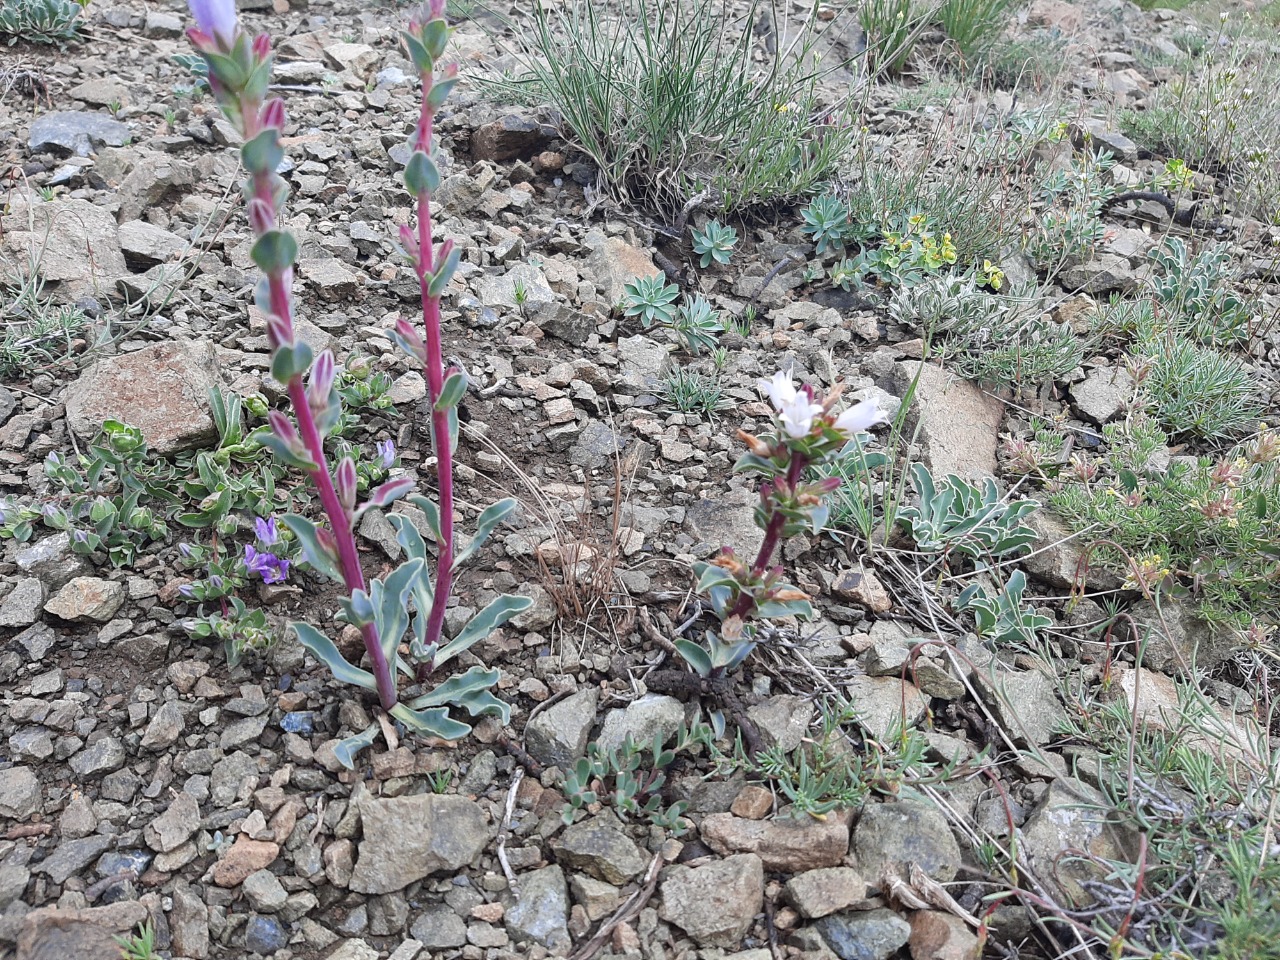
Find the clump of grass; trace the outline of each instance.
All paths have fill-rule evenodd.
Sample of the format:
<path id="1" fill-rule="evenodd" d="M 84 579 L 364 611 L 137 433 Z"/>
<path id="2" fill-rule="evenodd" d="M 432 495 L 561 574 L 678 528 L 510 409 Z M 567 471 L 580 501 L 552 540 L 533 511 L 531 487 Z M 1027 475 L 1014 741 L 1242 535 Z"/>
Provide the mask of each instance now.
<path id="1" fill-rule="evenodd" d="M 867 57 L 872 68 L 878 72 L 898 74 L 904 69 L 921 34 L 928 25 L 934 12 L 934 6 L 921 0 L 865 0 L 859 11 L 860 24 L 867 38 Z"/>
<path id="2" fill-rule="evenodd" d="M 666 379 L 664 383 L 665 399 L 679 410 L 688 413 L 696 413 L 710 417 L 727 408 L 731 405 L 725 396 L 719 381 L 700 373 L 682 368 L 676 368 Z"/>
<path id="3" fill-rule="evenodd" d="M 966 59 L 984 52 L 998 39 L 1012 21 L 1017 12 L 1024 4 L 1025 0 L 944 0 L 937 12 L 937 16 L 948 38 Z"/>
<path id="4" fill-rule="evenodd" d="M 89 325 L 89 318 L 77 307 L 51 304 L 43 295 L 43 284 L 33 269 L 30 275 L 18 278 L 11 293 L 0 301 L 0 376 L 6 379 L 29 376 L 33 369 L 55 363 L 71 351 L 75 341 L 83 336 Z"/>
<path id="5" fill-rule="evenodd" d="M 848 151 L 848 125 L 825 122 L 830 115 L 817 98 L 818 68 L 810 56 L 813 31 L 758 64 L 752 28 L 759 10 L 755 4 L 742 19 L 729 19 L 723 5 L 709 0 L 682 3 L 677 0 L 622 0 L 614 16 L 607 16 L 591 0 L 574 0 L 556 12 L 540 4 L 516 33 L 521 74 L 490 85 L 498 95 L 525 101 L 549 102 L 558 110 L 574 143 L 597 165 L 603 186 L 619 199 L 670 215 L 708 187 L 717 195 L 713 205 L 730 212 L 794 201 L 810 195 L 829 179 L 839 158 Z"/>
<path id="6" fill-rule="evenodd" d="M 1241 361 L 1179 335 L 1163 340 L 1140 345 L 1138 349 L 1140 380 L 1143 396 L 1156 419 L 1175 437 L 1230 438 L 1245 433 L 1255 426 L 1263 408 L 1250 372 Z"/>

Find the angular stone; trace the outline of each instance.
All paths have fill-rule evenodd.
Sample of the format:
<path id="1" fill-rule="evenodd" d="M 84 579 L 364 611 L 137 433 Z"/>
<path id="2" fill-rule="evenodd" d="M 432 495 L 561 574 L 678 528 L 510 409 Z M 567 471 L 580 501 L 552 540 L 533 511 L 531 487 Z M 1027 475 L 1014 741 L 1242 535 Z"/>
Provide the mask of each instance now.
<path id="1" fill-rule="evenodd" d="M 164 455 L 201 446 L 217 436 L 208 391 L 221 384 L 220 365 L 211 341 L 167 341 L 134 352 L 101 360 L 88 367 L 66 393 L 68 426 L 79 436 L 89 439 L 106 419 L 115 419 L 140 429 L 152 453 Z"/>
<path id="2" fill-rule="evenodd" d="M 1076 409 L 1083 419 L 1100 426 L 1106 424 L 1120 415 L 1133 398 L 1136 384 L 1123 366 L 1095 367 L 1086 374 L 1085 379 L 1071 386 L 1071 395 Z"/>
<path id="3" fill-rule="evenodd" d="M 108 773 L 120 769 L 127 759 L 123 745 L 118 737 L 104 737 L 87 746 L 70 759 L 69 766 L 80 777 L 85 778 Z"/>
<path id="4" fill-rule="evenodd" d="M 661 275 L 662 271 L 654 265 L 651 255 L 645 250 L 637 249 L 618 237 L 605 237 L 601 231 L 596 230 L 589 233 L 584 239 L 584 243 L 591 251 L 587 260 L 587 269 L 604 296 L 609 307 L 622 303 L 625 294 L 625 285 L 636 278 Z"/>
<path id="5" fill-rule="evenodd" d="M 1095 153 L 1108 152 L 1117 159 L 1124 162 L 1132 162 L 1138 158 L 1138 147 L 1132 140 L 1110 127 L 1105 120 L 1094 118 L 1085 118 L 1071 124 L 1069 132 L 1073 145 L 1078 150 Z"/>
<path id="6" fill-rule="evenodd" d="M 39 251 L 39 274 L 47 283 L 64 285 L 71 297 L 95 296 L 111 288 L 117 278 L 128 272 L 119 244 L 116 219 L 106 210 L 82 199 L 59 199 L 26 206 L 15 204 L 0 246 L 20 262 L 25 262 L 31 251 Z"/>
<path id="7" fill-rule="evenodd" d="M 155 750 L 164 750 L 173 744 L 185 729 L 185 722 L 181 710 L 175 701 L 166 701 L 156 712 L 149 723 L 140 743 L 144 749 Z"/>
<path id="8" fill-rule="evenodd" d="M 34 872 L 47 875 L 52 883 L 61 884 L 84 869 L 115 843 L 115 837 L 95 835 L 75 840 L 64 840 L 55 847 L 51 854 L 33 868 Z"/>
<path id="9" fill-rule="evenodd" d="M 413 937 L 422 943 L 423 947 L 429 951 L 446 950 L 464 946 L 467 941 L 467 931 L 465 923 L 452 908 L 445 904 L 433 904 L 427 906 L 422 914 L 413 923 L 410 929 Z"/>
<path id="10" fill-rule="evenodd" d="M 867 894 L 867 883 L 857 871 L 847 867 L 833 867 L 806 871 L 788 880 L 784 888 L 787 900 L 807 919 L 817 919 L 847 908 L 865 899 Z"/>
<path id="11" fill-rule="evenodd" d="M 173 892 L 173 909 L 169 916 L 172 943 L 175 954 L 199 960 L 204 960 L 209 956 L 210 938 L 208 923 L 208 908 L 200 897 L 187 883 L 179 882 Z"/>
<path id="12" fill-rule="evenodd" d="M 280 911 L 285 905 L 288 895 L 278 878 L 268 870 L 264 869 L 253 872 L 243 881 L 241 888 L 253 909 L 264 914 L 272 914 Z"/>
<path id="13" fill-rule="evenodd" d="M 537 310 L 555 301 L 555 295 L 541 269 L 531 264 L 523 263 L 514 265 L 501 276 L 486 276 L 479 279 L 476 285 L 476 296 L 484 306 L 494 308 Z"/>
<path id="14" fill-rule="evenodd" d="M 39 781 L 33 770 L 26 766 L 16 765 L 0 771 L 0 817 L 21 821 L 26 819 L 39 811 L 42 801 L 42 793 Z"/>
<path id="15" fill-rule="evenodd" d="M 819 920 L 816 927 L 833 952 L 842 960 L 886 960 L 907 943 L 911 930 L 910 925 L 892 910 L 880 908 L 867 911 L 851 911 L 832 915 Z"/>
<path id="16" fill-rule="evenodd" d="M 213 880 L 218 886 L 229 888 L 239 886 L 250 874 L 268 867 L 279 856 L 280 848 L 275 842 L 253 840 L 241 834 L 213 868 Z"/>
<path id="17" fill-rule="evenodd" d="M 473 801 L 454 795 L 425 794 L 398 798 L 364 801 L 359 805 L 363 833 L 358 858 L 350 883 L 350 889 L 358 893 L 381 894 L 400 890 L 414 881 L 439 871 L 458 871 L 480 856 L 491 835 L 490 828 L 479 806 Z"/>
<path id="18" fill-rule="evenodd" d="M 623 885 L 638 875 L 646 868 L 648 861 L 634 842 L 625 834 L 611 817 L 598 816 L 568 826 L 552 846 L 557 861 L 614 885 Z"/>
<path id="19" fill-rule="evenodd" d="M 888 612 L 891 608 L 892 602 L 886 590 L 871 570 L 846 570 L 839 574 L 832 586 L 832 592 L 839 597 L 864 607 L 873 613 L 880 614 Z"/>
<path id="20" fill-rule="evenodd" d="M 1058 697 L 1056 684 L 1037 670 L 1021 671 L 1000 669 L 994 665 L 984 669 L 974 669 L 972 679 L 976 691 L 1002 724 L 1016 738 L 1038 746 L 1048 743 L 1065 717 L 1065 711 Z"/>
<path id="21" fill-rule="evenodd" d="M 704 818 L 700 828 L 701 839 L 713 850 L 722 855 L 745 852 L 759 855 L 766 870 L 793 873 L 816 868 L 841 865 L 849 849 L 849 825 L 852 814 L 848 811 L 833 811 L 823 820 L 781 818 L 769 821 L 745 820 L 726 813 L 712 814 Z"/>
<path id="22" fill-rule="evenodd" d="M 636 746 L 647 747 L 651 745 L 657 736 L 664 743 L 677 732 L 684 721 L 684 705 L 672 697 L 653 694 L 647 694 L 630 702 L 625 709 L 611 710 L 606 716 L 596 741 L 603 750 L 610 751 L 620 748 L 629 735 Z"/>
<path id="23" fill-rule="evenodd" d="M 755 557 L 763 541 L 763 533 L 754 521 L 754 510 L 759 498 L 755 493 L 736 486 L 726 493 L 701 499 L 689 506 L 686 512 L 686 520 L 693 534 L 700 540 L 717 548 L 724 546 L 732 548 L 739 557 Z"/>
<path id="24" fill-rule="evenodd" d="M 1166 599 L 1158 608 L 1151 602 L 1142 600 L 1128 610 L 1141 633 L 1144 645 L 1142 666 L 1179 676 L 1189 676 L 1187 671 L 1193 664 L 1197 673 L 1212 672 L 1228 660 L 1238 645 L 1238 638 L 1229 630 L 1217 630 L 1194 614 L 1193 605 Z"/>
<path id="25" fill-rule="evenodd" d="M 959 917 L 940 911 L 922 910 L 913 912 L 909 918 L 911 929 L 908 945 L 911 952 L 912 960 L 979 960 L 982 951 L 979 939 Z"/>
<path id="26" fill-rule="evenodd" d="M 163 814 L 144 827 L 144 838 L 150 847 L 160 853 L 167 853 L 175 850 L 192 837 L 200 824 L 200 812 L 198 802 L 194 796 L 184 792 L 178 792 Z"/>
<path id="27" fill-rule="evenodd" d="M 926 712 L 928 705 L 927 700 L 915 685 L 896 676 L 878 677 L 856 676 L 849 681 L 848 690 L 860 723 L 876 738 L 883 738 L 893 730 L 916 723 Z"/>
<path id="28" fill-rule="evenodd" d="M 141 902 L 125 900 L 105 906 L 80 909 L 49 907 L 31 911 L 23 919 L 17 942 L 17 960 L 110 960 L 121 955 L 115 937 L 130 934 L 149 917 L 147 909 Z"/>
<path id="29" fill-rule="evenodd" d="M 937 479 L 953 472 L 972 482 L 996 474 L 996 449 L 1004 404 L 987 394 L 976 384 L 954 377 L 937 366 L 904 360 L 895 365 L 895 383 L 904 394 L 919 371 L 919 378 L 913 406 L 908 419 L 910 429 L 918 424 L 923 460 Z"/>
<path id="30" fill-rule="evenodd" d="M 142 270 L 177 259 L 188 249 L 187 242 L 160 227 L 142 220 L 135 220 L 120 225 L 118 233 L 121 248 L 127 263 Z"/>
<path id="31" fill-rule="evenodd" d="M 1073 536 L 1070 529 L 1046 510 L 1040 509 L 1030 514 L 1024 521 L 1037 533 L 1037 539 L 1032 545 L 1032 553 L 1020 558 L 1020 563 L 1030 576 L 1056 589 L 1069 590 L 1076 585 L 1082 555 L 1091 538 L 1089 534 Z M 1090 593 L 1118 589 L 1123 581 L 1094 558 L 1084 573 L 1085 590 Z"/>
<path id="32" fill-rule="evenodd" d="M 471 143 L 473 159 L 500 162 L 516 159 L 528 159 L 542 152 L 550 145 L 555 135 L 554 128 L 545 126 L 534 118 L 526 115 L 512 113 L 477 128 L 472 134 Z"/>
<path id="33" fill-rule="evenodd" d="M 89 572 L 90 568 L 85 558 L 71 551 L 69 533 L 63 532 L 39 540 L 16 553 L 15 561 L 22 572 L 38 577 L 51 590 L 57 590 L 75 577 Z"/>
<path id="34" fill-rule="evenodd" d="M 44 588 L 40 580 L 35 578 L 22 578 L 14 587 L 0 604 L 0 628 L 23 628 L 34 624 L 39 617 L 44 600 Z"/>
<path id="35" fill-rule="evenodd" d="M 1071 778 L 1054 779 L 1041 803 L 1027 818 L 1022 830 L 1021 850 L 1042 883 L 1076 905 L 1087 905 L 1093 899 L 1081 884 L 1085 881 L 1102 881 L 1108 874 L 1107 861 L 1132 863 L 1136 850 L 1136 837 L 1130 829 L 1122 825 L 1120 818 L 1101 793 L 1081 781 Z M 1095 857 L 1096 862 L 1084 858 Z"/>
<path id="36" fill-rule="evenodd" d="M 69 582 L 43 606 L 45 611 L 63 620 L 72 621 L 92 620 L 101 623 L 109 621 L 122 606 L 126 596 L 126 589 L 123 583 L 92 577 L 76 577 Z"/>
<path id="37" fill-rule="evenodd" d="M 595 686 L 589 686 L 537 715 L 527 726 L 525 732 L 526 750 L 537 760 L 547 766 L 556 766 L 564 770 L 569 769 L 577 759 L 584 755 L 591 729 L 595 721 L 599 691 Z"/>
<path id="38" fill-rule="evenodd" d="M 32 153 L 50 152 L 62 156 L 76 155 L 87 156 L 97 148 L 104 146 L 122 147 L 130 140 L 132 133 L 126 124 L 102 114 L 71 111 L 57 111 L 39 115 L 31 124 L 28 146 Z"/>
<path id="39" fill-rule="evenodd" d="M 748 717 L 757 725 L 765 747 L 776 747 L 786 753 L 790 753 L 800 747 L 815 712 L 814 703 L 800 696 L 790 695 L 777 695 L 747 709 Z"/>
<path id="40" fill-rule="evenodd" d="M 936 808 L 924 802 L 903 799 L 895 802 L 869 803 L 865 806 L 853 831 L 852 850 L 856 858 L 859 872 L 866 876 L 879 878 L 886 867 L 914 863 L 936 880 L 943 882 L 953 879 L 962 861 L 961 852 L 946 820 Z"/>
<path id="41" fill-rule="evenodd" d="M 704 947 L 736 948 L 749 930 L 763 903 L 764 863 L 754 854 L 740 854 L 694 868 L 678 865 L 664 869 L 660 885 L 662 903 L 658 913 L 661 918 L 678 926 Z"/>
<path id="42" fill-rule="evenodd" d="M 508 894 L 502 901 L 505 907 L 503 922 L 513 941 L 518 943 L 533 940 L 554 951 L 567 951 L 571 945 L 567 924 L 569 906 L 567 885 L 561 866 L 551 865 L 519 877 L 519 896 L 515 899 Z"/>
<path id="43" fill-rule="evenodd" d="M 374 48 L 365 44 L 349 42 L 340 42 L 327 45 L 323 49 L 324 56 L 336 69 L 346 71 L 358 77 L 364 77 L 377 66 L 380 56 Z"/>

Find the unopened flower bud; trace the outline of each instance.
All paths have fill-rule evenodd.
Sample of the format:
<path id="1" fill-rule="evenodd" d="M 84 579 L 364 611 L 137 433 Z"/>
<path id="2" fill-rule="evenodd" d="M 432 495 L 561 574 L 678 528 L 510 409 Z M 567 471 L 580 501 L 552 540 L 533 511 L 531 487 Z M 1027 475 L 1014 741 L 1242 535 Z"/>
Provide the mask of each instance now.
<path id="1" fill-rule="evenodd" d="M 292 326 L 288 320 L 275 314 L 270 314 L 267 320 L 267 330 L 269 346 L 273 351 L 283 346 L 291 346 L 294 341 Z"/>
<path id="2" fill-rule="evenodd" d="M 264 105 L 260 114 L 260 123 L 262 127 L 283 130 L 287 118 L 283 100 L 279 98 L 273 98 Z"/>
<path id="3" fill-rule="evenodd" d="M 253 39 L 252 48 L 254 55 L 259 61 L 264 60 L 271 54 L 271 40 L 269 34 L 263 33 L 258 35 Z"/>
<path id="4" fill-rule="evenodd" d="M 247 215 L 251 228 L 257 236 L 272 230 L 275 224 L 275 214 L 270 204 L 256 197 L 250 200 L 247 206 Z"/>
<path id="5" fill-rule="evenodd" d="M 761 457 L 769 457 L 772 451 L 770 445 L 757 437 L 739 429 L 736 436 L 741 440 L 751 453 Z"/>
<path id="6" fill-rule="evenodd" d="M 308 404 L 315 410 L 323 409 L 327 404 L 336 376 L 336 368 L 333 355 L 330 350 L 324 350 L 317 357 L 312 367 L 307 392 Z"/>
<path id="7" fill-rule="evenodd" d="M 335 483 L 338 496 L 346 512 L 350 514 L 355 510 L 357 491 L 357 474 L 354 462 L 350 457 L 344 457 L 339 464 L 336 472 Z"/>

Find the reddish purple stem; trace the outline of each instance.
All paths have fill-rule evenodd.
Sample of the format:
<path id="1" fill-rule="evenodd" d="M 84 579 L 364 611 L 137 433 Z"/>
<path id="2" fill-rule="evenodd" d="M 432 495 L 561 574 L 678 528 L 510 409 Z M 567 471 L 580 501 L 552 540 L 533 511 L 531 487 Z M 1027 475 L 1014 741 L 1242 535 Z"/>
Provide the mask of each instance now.
<path id="1" fill-rule="evenodd" d="M 436 456 L 439 495 L 440 537 L 435 590 L 426 628 L 425 642 L 429 649 L 441 639 L 446 604 L 452 589 L 453 546 L 453 465 L 448 411 L 437 409 L 444 383 L 439 297 L 430 296 L 429 289 L 431 275 L 435 269 L 430 202 L 430 194 L 424 191 L 417 199 L 418 258 L 416 268 L 419 281 L 426 351 L 426 377 L 432 410 L 431 417 L 433 444 Z M 428 101 L 432 82 L 431 75 L 423 76 L 422 101 L 415 148 L 430 155 L 433 135 L 433 118 Z M 428 672 L 435 667 L 433 663 L 425 665 Z"/>
<path id="2" fill-rule="evenodd" d="M 306 388 L 301 375 L 294 375 L 286 386 L 296 418 L 300 436 L 312 461 L 318 466 L 309 474 L 318 491 L 322 507 L 327 515 L 337 548 L 344 581 L 349 592 L 366 589 L 350 518 L 339 499 L 325 455 L 322 438 L 306 396 Z M 368 623 L 361 630 L 365 647 L 371 663 L 382 708 L 389 711 L 398 701 L 394 675 L 382 649 L 376 626 Z M 292 328 L 292 310 L 290 297 L 282 273 L 268 274 L 271 310 Z M 264 201 L 276 214 L 269 175 L 254 174 L 253 181 L 255 198 Z M 246 112 L 246 125 L 254 123 L 259 112 L 256 108 Z M 248 130 L 245 138 L 250 138 L 258 131 Z"/>
<path id="3" fill-rule="evenodd" d="M 786 519 L 784 514 L 775 504 L 761 547 L 752 568 L 753 579 L 763 577 L 780 542 Z M 808 459 L 793 450 L 785 482 L 793 492 L 799 483 Z M 756 605 L 755 597 L 751 593 L 743 591 L 728 616 L 745 617 Z"/>

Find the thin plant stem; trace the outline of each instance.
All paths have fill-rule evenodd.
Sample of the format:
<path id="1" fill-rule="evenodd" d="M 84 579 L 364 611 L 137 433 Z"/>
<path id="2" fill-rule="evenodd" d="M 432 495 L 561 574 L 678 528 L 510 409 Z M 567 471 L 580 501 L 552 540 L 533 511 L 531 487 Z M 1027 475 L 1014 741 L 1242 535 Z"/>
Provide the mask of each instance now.
<path id="1" fill-rule="evenodd" d="M 775 504 L 759 551 L 751 572 L 756 577 L 763 577 L 778 546 L 785 526 L 786 518 L 782 511 Z M 793 490 L 799 483 L 808 460 L 799 453 L 793 452 L 786 479 L 787 486 Z M 757 604 L 751 593 L 743 591 L 739 596 L 729 616 L 745 617 Z"/>
<path id="2" fill-rule="evenodd" d="M 334 538 L 344 582 L 349 592 L 365 589 L 365 582 L 354 538 L 351 519 L 338 496 L 325 455 L 322 438 L 309 402 L 301 374 L 295 374 L 287 384 L 287 390 L 296 419 L 300 436 L 315 467 L 307 473 L 315 485 Z M 397 704 L 396 684 L 389 663 L 383 652 L 375 623 L 368 623 L 360 629 L 376 682 L 379 699 L 383 708 L 388 711 Z M 292 306 L 285 271 L 272 271 L 267 277 L 271 311 L 283 321 L 291 333 L 293 329 Z M 272 223 L 278 218 L 269 172 L 252 174 L 254 196 L 270 209 Z M 252 105 L 252 109 L 245 109 L 246 141 L 258 134 L 258 105 Z"/>
<path id="3" fill-rule="evenodd" d="M 435 268 L 429 191 L 424 191 L 417 196 L 418 255 L 416 269 L 419 282 L 426 351 L 425 370 L 431 407 L 431 432 L 437 467 L 440 522 L 440 537 L 435 589 L 426 628 L 425 642 L 428 649 L 435 649 L 441 637 L 446 606 L 452 587 L 454 537 L 453 532 L 453 471 L 449 411 L 440 409 L 438 404 L 444 385 L 444 377 L 439 296 L 432 296 L 428 288 Z M 422 97 L 415 149 L 430 155 L 433 136 L 433 115 L 429 102 L 433 76 L 429 73 L 422 76 Z M 434 668 L 434 663 L 424 664 L 427 673 Z"/>

